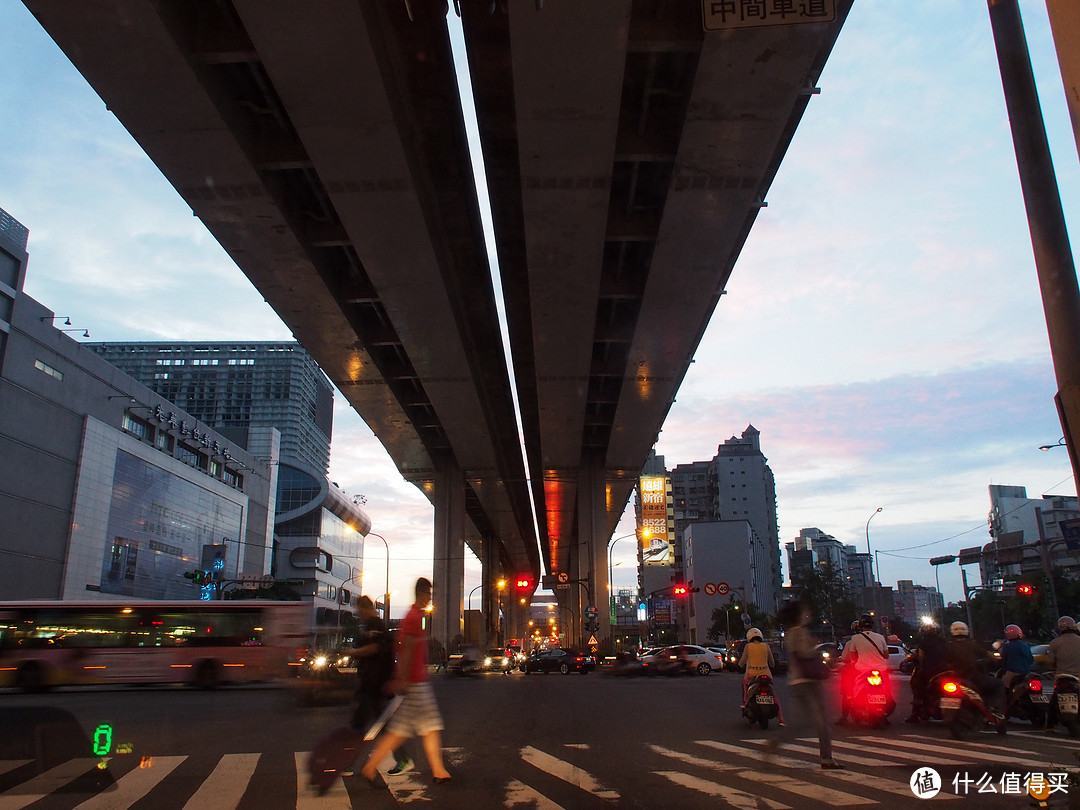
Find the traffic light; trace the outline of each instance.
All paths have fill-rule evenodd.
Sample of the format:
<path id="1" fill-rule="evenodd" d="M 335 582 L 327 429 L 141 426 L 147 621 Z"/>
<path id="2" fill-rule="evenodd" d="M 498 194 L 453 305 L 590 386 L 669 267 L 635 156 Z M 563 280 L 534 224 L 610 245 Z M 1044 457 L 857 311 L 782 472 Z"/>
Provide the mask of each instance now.
<path id="1" fill-rule="evenodd" d="M 520 591 L 527 591 L 532 589 L 532 581 L 530 577 L 526 576 L 519 576 L 516 578 L 515 585 L 516 589 Z"/>
<path id="2" fill-rule="evenodd" d="M 192 580 L 196 585 L 205 585 L 211 581 L 211 573 L 207 571 L 198 570 L 194 571 L 188 571 L 183 573 L 184 578 Z"/>
<path id="3" fill-rule="evenodd" d="M 1035 590 L 1033 586 L 1029 584 L 1020 584 L 1017 589 L 1017 593 L 1022 596 L 1030 596 L 1034 595 Z"/>
<path id="4" fill-rule="evenodd" d="M 673 588 L 673 592 L 674 596 L 679 597 L 685 597 L 688 592 L 687 586 L 683 584 L 676 584 Z"/>

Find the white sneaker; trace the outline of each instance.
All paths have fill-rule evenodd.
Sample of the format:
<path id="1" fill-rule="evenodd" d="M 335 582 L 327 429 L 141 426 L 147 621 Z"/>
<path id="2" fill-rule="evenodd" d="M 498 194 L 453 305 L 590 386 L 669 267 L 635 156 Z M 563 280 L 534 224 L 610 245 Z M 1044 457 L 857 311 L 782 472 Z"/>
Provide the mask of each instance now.
<path id="1" fill-rule="evenodd" d="M 398 763 L 391 769 L 387 773 L 388 776 L 398 776 L 414 769 L 414 763 L 411 759 L 407 758 L 403 761 Z"/>

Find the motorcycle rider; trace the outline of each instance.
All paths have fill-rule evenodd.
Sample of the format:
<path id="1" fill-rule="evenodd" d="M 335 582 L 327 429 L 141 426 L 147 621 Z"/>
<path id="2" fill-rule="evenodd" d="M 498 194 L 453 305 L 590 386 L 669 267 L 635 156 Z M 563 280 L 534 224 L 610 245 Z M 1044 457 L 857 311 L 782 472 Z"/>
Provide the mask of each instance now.
<path id="1" fill-rule="evenodd" d="M 1004 722 L 1007 710 L 1005 685 L 1001 680 L 988 674 L 984 667 L 993 660 L 988 651 L 984 650 L 971 638 L 968 624 L 956 620 L 950 625 L 950 634 L 953 640 L 946 646 L 946 659 L 948 666 L 957 676 L 970 682 L 983 698 L 988 709 L 1000 722 Z"/>
<path id="2" fill-rule="evenodd" d="M 772 669 L 776 664 L 770 647 L 764 640 L 762 630 L 752 626 L 747 632 L 746 636 L 747 642 L 743 650 L 738 666 L 745 672 L 743 680 L 743 695 L 741 708 L 745 709 L 747 701 L 747 692 L 750 684 L 761 675 L 772 677 Z M 784 725 L 782 708 L 776 699 L 779 724 Z"/>
<path id="3" fill-rule="evenodd" d="M 1063 616 L 1058 619 L 1057 626 L 1060 634 L 1050 642 L 1048 652 L 1048 659 L 1050 667 L 1056 674 L 1068 674 L 1080 678 L 1080 632 L 1077 627 L 1076 621 L 1070 616 Z M 1047 717 L 1046 731 L 1052 731 L 1057 721 L 1058 714 L 1056 704 L 1052 702 Z"/>
<path id="4" fill-rule="evenodd" d="M 912 695 L 911 713 L 904 721 L 908 723 L 924 722 L 928 720 L 927 705 L 927 691 L 930 681 L 934 676 L 947 669 L 946 656 L 946 642 L 937 624 L 923 624 L 919 632 L 919 640 L 916 647 L 916 664 L 910 680 Z"/>
<path id="5" fill-rule="evenodd" d="M 874 618 L 868 613 L 863 613 L 854 629 L 854 634 L 843 650 L 841 661 L 845 666 L 841 680 L 842 714 L 837 724 L 843 725 L 847 723 L 851 714 L 851 701 L 859 675 L 872 670 L 886 670 L 888 662 L 887 651 L 887 641 L 882 635 L 874 631 Z"/>
<path id="6" fill-rule="evenodd" d="M 1007 690 L 1017 681 L 1030 673 L 1034 665 L 1034 661 L 1029 645 L 1023 641 L 1023 632 L 1019 626 L 1011 624 L 1005 628 L 1006 642 L 1000 649 L 1005 671 L 1002 680 Z"/>

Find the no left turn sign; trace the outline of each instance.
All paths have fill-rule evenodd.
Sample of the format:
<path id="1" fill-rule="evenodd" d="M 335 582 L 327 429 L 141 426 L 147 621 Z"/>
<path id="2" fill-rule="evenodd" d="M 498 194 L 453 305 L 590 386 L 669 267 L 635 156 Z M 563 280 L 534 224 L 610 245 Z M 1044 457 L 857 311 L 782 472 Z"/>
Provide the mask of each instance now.
<path id="1" fill-rule="evenodd" d="M 704 593 L 710 596 L 715 595 L 716 591 L 716 586 L 712 583 L 706 583 L 703 587 Z"/>

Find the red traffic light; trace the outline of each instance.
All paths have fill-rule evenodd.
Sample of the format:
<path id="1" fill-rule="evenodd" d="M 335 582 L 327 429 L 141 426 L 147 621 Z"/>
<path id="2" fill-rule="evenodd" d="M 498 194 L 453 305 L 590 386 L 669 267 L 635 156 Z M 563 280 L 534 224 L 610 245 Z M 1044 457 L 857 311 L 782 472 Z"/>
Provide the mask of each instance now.
<path id="1" fill-rule="evenodd" d="M 674 596 L 686 596 L 687 592 L 687 586 L 680 584 L 674 586 L 673 590 Z"/>
<path id="2" fill-rule="evenodd" d="M 1032 595 L 1034 593 L 1034 589 L 1032 585 L 1028 584 L 1023 584 L 1018 586 L 1017 590 L 1018 594 L 1028 596 Z"/>
<path id="3" fill-rule="evenodd" d="M 532 583 L 531 579 L 527 577 L 518 577 L 516 580 L 516 588 L 520 590 L 527 590 L 531 589 Z"/>

